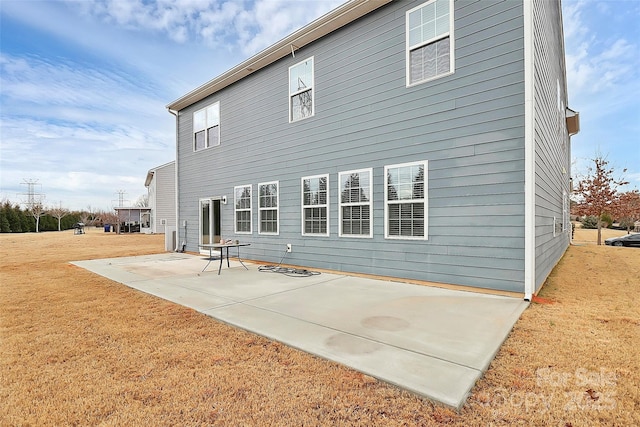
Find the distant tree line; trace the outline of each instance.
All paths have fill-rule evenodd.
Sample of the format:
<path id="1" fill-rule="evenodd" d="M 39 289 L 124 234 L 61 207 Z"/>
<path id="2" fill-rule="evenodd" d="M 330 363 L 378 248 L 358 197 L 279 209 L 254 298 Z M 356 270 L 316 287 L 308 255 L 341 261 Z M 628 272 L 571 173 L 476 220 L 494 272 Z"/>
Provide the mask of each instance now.
<path id="1" fill-rule="evenodd" d="M 116 224 L 117 218 L 114 212 L 107 212 L 95 211 L 89 207 L 87 211 L 72 211 L 59 207 L 51 207 L 43 209 L 43 212 L 38 221 L 34 216 L 33 210 L 28 208 L 23 208 L 18 204 L 5 200 L 0 203 L 0 233 L 17 233 L 68 230 L 73 228 L 76 223 L 83 223 L 87 226 L 100 226 L 104 223 Z"/>
<path id="2" fill-rule="evenodd" d="M 36 232 L 36 221 L 30 210 L 22 207 L 18 204 L 13 204 L 9 201 L 4 200 L 0 207 L 0 232 L 5 233 L 15 233 Z M 50 214 L 45 214 L 40 218 L 38 226 L 39 231 L 58 231 L 58 219 Z M 71 229 L 75 223 L 80 222 L 81 212 L 70 212 L 60 220 L 60 226 L 61 230 Z"/>

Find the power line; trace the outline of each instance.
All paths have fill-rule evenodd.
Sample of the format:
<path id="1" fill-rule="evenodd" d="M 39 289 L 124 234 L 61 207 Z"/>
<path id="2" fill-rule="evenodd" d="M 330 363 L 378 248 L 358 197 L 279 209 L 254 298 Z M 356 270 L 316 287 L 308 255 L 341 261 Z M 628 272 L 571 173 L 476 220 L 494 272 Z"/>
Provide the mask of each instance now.
<path id="1" fill-rule="evenodd" d="M 23 179 L 22 185 L 27 185 L 27 193 L 20 193 L 21 196 L 27 196 L 27 201 L 22 203 L 27 205 L 29 209 L 33 208 L 36 204 L 41 204 L 44 197 L 44 193 L 36 193 L 35 188 L 38 184 L 41 188 L 41 184 L 39 184 L 37 178 L 36 180 L 30 179 Z"/>
<path id="2" fill-rule="evenodd" d="M 118 194 L 118 203 L 117 207 L 125 207 L 124 202 L 130 202 L 124 198 L 126 193 L 126 191 L 124 190 L 119 190 L 115 193 Z"/>

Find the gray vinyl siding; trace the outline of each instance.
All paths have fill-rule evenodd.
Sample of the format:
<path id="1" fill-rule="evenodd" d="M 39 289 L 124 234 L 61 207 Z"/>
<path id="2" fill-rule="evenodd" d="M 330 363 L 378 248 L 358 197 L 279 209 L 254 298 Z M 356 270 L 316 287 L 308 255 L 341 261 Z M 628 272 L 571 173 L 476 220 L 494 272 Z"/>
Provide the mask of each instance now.
<path id="1" fill-rule="evenodd" d="M 570 165 L 569 139 L 566 129 L 564 108 L 558 110 L 557 82 L 559 82 L 564 106 L 566 106 L 564 58 L 561 15 L 559 3 L 545 0 L 534 0 L 534 59 L 535 63 L 534 98 L 534 120 L 536 205 L 535 209 L 536 239 L 536 290 L 540 288 L 553 268 L 564 253 L 569 243 L 570 233 L 568 229 L 554 234 L 554 217 L 561 222 L 563 217 L 563 191 L 569 193 Z"/>
<path id="2" fill-rule="evenodd" d="M 455 74 L 407 88 L 405 76 L 405 12 L 425 1 L 395 1 L 327 36 L 236 83 L 179 112 L 178 147 L 180 221 L 187 220 L 186 241 L 188 251 L 198 251 L 198 199 L 226 195 L 230 202 L 222 207 L 222 236 L 252 243 L 242 250 L 245 258 L 273 263 L 281 259 L 287 243 L 294 245 L 284 262 L 301 266 L 522 292 L 524 277 L 524 139 L 523 7 L 520 1 L 456 1 L 455 6 Z M 428 160 L 428 241 L 384 239 L 384 166 Z M 373 238 L 338 237 L 338 172 L 373 167 Z M 329 237 L 301 236 L 301 177 L 329 174 L 329 215 L 330 233 Z M 315 64 L 315 117 L 288 123 L 288 67 L 312 56 Z M 275 181 L 280 183 L 280 232 L 278 236 L 258 235 L 257 183 Z M 192 115 L 195 111 L 219 100 L 221 145 L 193 153 Z M 233 186 L 253 183 L 253 234 L 234 234 Z M 179 227 L 181 241 L 185 240 L 184 229 Z"/>
<path id="3" fill-rule="evenodd" d="M 175 195 L 175 162 L 170 163 L 160 167 L 155 170 L 153 180 L 153 184 L 155 187 L 155 201 L 152 212 L 154 219 L 154 233 L 164 233 L 165 229 L 160 220 L 165 219 L 167 227 L 176 225 L 176 211 L 175 206 L 176 202 Z"/>

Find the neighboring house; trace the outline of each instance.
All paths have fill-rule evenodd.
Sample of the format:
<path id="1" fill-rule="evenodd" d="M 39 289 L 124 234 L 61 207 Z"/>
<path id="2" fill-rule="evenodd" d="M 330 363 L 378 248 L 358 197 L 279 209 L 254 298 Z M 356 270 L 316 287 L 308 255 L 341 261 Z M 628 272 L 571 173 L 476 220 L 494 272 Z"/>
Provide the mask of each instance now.
<path id="1" fill-rule="evenodd" d="M 175 179 L 175 160 L 149 170 L 146 177 L 145 186 L 148 191 L 148 197 L 150 212 L 150 233 L 158 233 L 163 234 L 168 230 L 175 230 L 176 222 L 176 202 Z"/>
<path id="2" fill-rule="evenodd" d="M 115 207 L 114 210 L 116 211 L 120 227 L 119 232 L 135 232 L 150 233 L 150 223 L 151 213 L 149 207 Z"/>
<path id="3" fill-rule="evenodd" d="M 242 252 L 245 258 L 277 263 L 291 244 L 284 263 L 308 267 L 513 292 L 532 298 L 569 245 L 570 135 L 578 131 L 578 115 L 567 107 L 561 7 L 559 1 L 352 0 L 166 106 L 176 116 L 177 140 L 178 241 L 188 251 L 199 251 L 199 245 L 228 237 L 252 244 Z"/>

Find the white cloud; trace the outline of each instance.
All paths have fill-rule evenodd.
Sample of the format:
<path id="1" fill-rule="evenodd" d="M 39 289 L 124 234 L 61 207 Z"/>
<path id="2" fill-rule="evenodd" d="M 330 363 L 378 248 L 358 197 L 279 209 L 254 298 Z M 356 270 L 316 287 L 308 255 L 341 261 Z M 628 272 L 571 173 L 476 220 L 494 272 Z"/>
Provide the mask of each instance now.
<path id="1" fill-rule="evenodd" d="M 198 15 L 203 12 L 215 7 L 216 1 L 194 0 L 166 1 L 148 2 L 140 0 L 97 0 L 80 2 L 81 9 L 84 13 L 99 17 L 106 22 L 132 30 L 151 30 L 165 33 L 173 40 L 182 43 L 187 40 L 189 28 L 193 29 L 198 26 Z"/>
<path id="2" fill-rule="evenodd" d="M 570 78 L 569 83 L 574 91 L 596 93 L 604 91 L 614 86 L 625 83 L 636 74 L 638 46 L 630 44 L 626 39 L 618 39 L 611 42 L 609 47 L 598 52 L 591 42 L 583 42 L 573 52 L 566 55 L 567 72 Z"/>
<path id="3" fill-rule="evenodd" d="M 618 86 L 627 85 L 630 80 L 637 80 L 640 63 L 640 47 L 637 40 L 629 41 L 625 35 L 615 31 L 608 31 L 606 27 L 616 24 L 603 25 L 603 22 L 614 20 L 613 12 L 609 6 L 601 2 L 594 5 L 593 2 L 577 1 L 564 3 L 563 13 L 566 48 L 566 60 L 568 80 L 571 93 L 588 93 L 595 94 L 604 92 Z M 584 18 L 585 10 L 593 6 L 597 10 L 598 22 L 593 22 Z"/>
<path id="4" fill-rule="evenodd" d="M 98 69 L 58 59 L 55 63 L 50 60 L 34 56 L 17 57 L 0 54 L 0 69 L 2 73 L 3 96 L 15 103 L 47 106 L 51 112 L 45 116 L 60 118 L 57 107 L 71 107 L 77 109 L 127 112 L 132 111 L 144 115 L 151 110 L 161 108 L 163 100 L 153 98 L 153 87 L 145 87 L 145 82 L 131 76 L 120 70 Z"/>
<path id="5" fill-rule="evenodd" d="M 343 3 L 343 0 L 257 0 L 253 2 L 238 0 L 221 1 L 217 0 L 161 0 L 148 2 L 140 0 L 95 0 L 80 2 L 82 13 L 98 18 L 108 23 L 136 31 L 150 31 L 162 33 L 175 42 L 182 43 L 189 41 L 204 42 L 212 46 L 225 46 L 240 49 L 245 55 L 249 56 L 270 45 L 288 34 Z"/>
<path id="6" fill-rule="evenodd" d="M 43 192 L 55 200 L 63 200 L 75 209 L 81 209 L 88 200 L 108 208 L 115 189 L 122 188 L 137 195 L 144 193 L 144 176 L 149 168 L 172 159 L 174 155 L 174 120 L 164 109 L 163 100 L 154 98 L 153 88 L 145 87 L 145 83 L 121 70 L 110 71 L 60 59 L 56 62 L 36 56 L 15 57 L 3 54 L 0 58 L 3 112 L 0 121 L 2 135 L 1 178 L 3 195 L 14 199 L 20 192 L 19 183 L 24 179 L 38 179 L 43 187 Z"/>
<path id="7" fill-rule="evenodd" d="M 584 2 L 580 1 L 571 3 L 567 2 L 563 2 L 563 30 L 565 39 L 572 39 L 584 35 L 586 31 L 582 24 L 582 8 Z"/>

